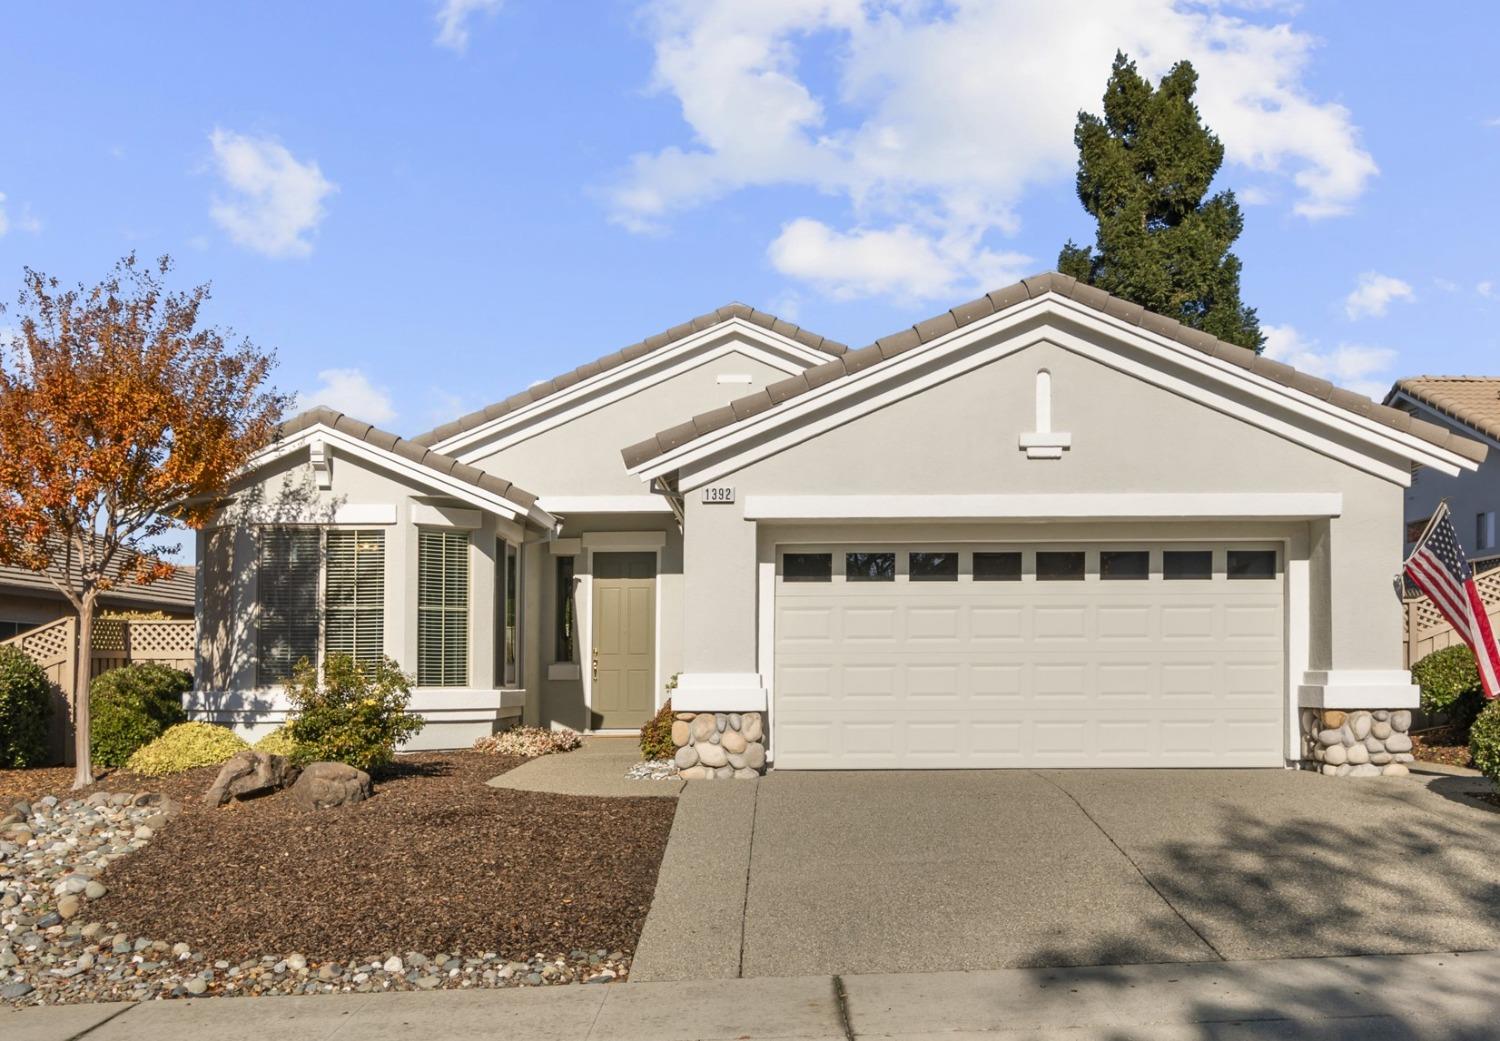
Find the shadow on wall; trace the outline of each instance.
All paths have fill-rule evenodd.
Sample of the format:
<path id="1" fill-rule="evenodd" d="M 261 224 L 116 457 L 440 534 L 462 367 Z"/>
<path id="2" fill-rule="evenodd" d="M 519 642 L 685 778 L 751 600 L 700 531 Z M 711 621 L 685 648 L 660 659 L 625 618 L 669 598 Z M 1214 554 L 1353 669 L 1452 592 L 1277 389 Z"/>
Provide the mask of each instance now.
<path id="1" fill-rule="evenodd" d="M 1088 1034 L 1120 1041 L 1245 1038 L 1492 1038 L 1500 1035 L 1486 1007 L 1500 991 L 1500 978 L 1477 994 L 1473 975 L 1434 971 L 1418 986 L 1389 987 L 1389 963 L 1328 961 L 1335 956 L 1490 950 L 1500 948 L 1500 822 L 1473 808 L 1466 812 L 1420 807 L 1430 797 L 1405 785 L 1375 788 L 1350 801 L 1317 799 L 1308 808 L 1344 815 L 1255 821 L 1226 803 L 1216 828 L 1189 828 L 1195 837 L 1165 842 L 1121 843 L 1154 887 L 1213 948 L 1226 959 L 1307 958 L 1249 994 L 1226 987 L 1224 998 L 1161 1009 L 1157 1027 Z M 1096 965 L 1084 978 L 1122 1001 L 1141 984 L 1127 963 L 1150 961 L 1149 949 L 1169 950 L 1168 929 L 1159 937 L 1120 934 L 1082 951 L 1053 944 L 1018 959 L 1034 966 Z M 1481 1025 L 1467 1031 L 1445 1018 L 1462 1013 Z M 1051 986 L 1047 968 L 1038 968 L 1038 987 Z M 1166 1031 L 1160 1022 L 1190 1024 Z"/>
<path id="2" fill-rule="evenodd" d="M 244 686 L 253 686 L 258 656 L 258 632 L 255 602 L 255 578 L 259 540 L 252 536 L 248 544 L 236 541 L 235 533 L 260 526 L 330 524 L 345 498 L 320 494 L 308 473 L 285 473 L 278 488 L 259 483 L 236 493 L 217 525 L 202 532 L 205 546 L 198 577 L 203 608 L 198 619 L 198 660 L 195 675 L 195 693 L 204 707 L 247 713 L 262 712 L 274 707 L 269 699 Z"/>

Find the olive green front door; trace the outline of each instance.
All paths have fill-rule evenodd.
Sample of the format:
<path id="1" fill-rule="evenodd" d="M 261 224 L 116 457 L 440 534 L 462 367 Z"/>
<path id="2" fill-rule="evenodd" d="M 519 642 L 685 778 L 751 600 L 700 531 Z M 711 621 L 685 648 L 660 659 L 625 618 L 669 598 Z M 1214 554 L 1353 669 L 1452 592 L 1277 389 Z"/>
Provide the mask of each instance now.
<path id="1" fill-rule="evenodd" d="M 597 553 L 592 554 L 593 600 L 591 675 L 591 720 L 593 729 L 636 729 L 648 721 L 655 712 L 655 603 L 656 589 L 655 554 L 635 552 Z"/>

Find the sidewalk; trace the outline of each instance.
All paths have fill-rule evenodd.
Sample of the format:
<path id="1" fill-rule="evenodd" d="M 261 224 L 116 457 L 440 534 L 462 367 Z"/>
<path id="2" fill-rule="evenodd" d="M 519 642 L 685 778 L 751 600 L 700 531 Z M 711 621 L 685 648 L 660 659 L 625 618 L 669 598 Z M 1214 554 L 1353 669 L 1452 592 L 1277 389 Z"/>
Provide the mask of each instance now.
<path id="1" fill-rule="evenodd" d="M 921 974 L 707 980 L 479 991 L 270 998 L 237 998 L 0 1011 L 0 1036 L 7 1041 L 259 1041 L 388 1041 L 418 1039 L 519 1039 L 539 1041 L 844 1041 L 859 1038 L 1034 1041 L 1260 1041 L 1309 1037 L 1324 1041 L 1414 1041 L 1494 1037 L 1494 995 L 1500 991 L 1500 952 Z"/>

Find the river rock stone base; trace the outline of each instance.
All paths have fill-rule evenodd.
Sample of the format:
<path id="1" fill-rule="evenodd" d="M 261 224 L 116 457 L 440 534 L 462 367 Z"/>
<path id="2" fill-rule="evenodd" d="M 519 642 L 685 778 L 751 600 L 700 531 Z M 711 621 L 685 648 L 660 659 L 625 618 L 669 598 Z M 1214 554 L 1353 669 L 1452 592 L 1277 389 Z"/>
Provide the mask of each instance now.
<path id="1" fill-rule="evenodd" d="M 1414 761 L 1413 743 L 1408 733 L 1412 718 L 1409 710 L 1327 710 L 1303 709 L 1301 715 L 1305 759 L 1312 767 L 1329 776 L 1356 777 L 1406 775 L 1409 771 L 1406 764 Z"/>
<path id="2" fill-rule="evenodd" d="M 674 717 L 672 736 L 676 751 L 674 759 L 680 777 L 686 780 L 711 779 L 754 779 L 763 773 L 766 762 L 763 715 L 758 712 L 745 713 L 679 712 Z"/>

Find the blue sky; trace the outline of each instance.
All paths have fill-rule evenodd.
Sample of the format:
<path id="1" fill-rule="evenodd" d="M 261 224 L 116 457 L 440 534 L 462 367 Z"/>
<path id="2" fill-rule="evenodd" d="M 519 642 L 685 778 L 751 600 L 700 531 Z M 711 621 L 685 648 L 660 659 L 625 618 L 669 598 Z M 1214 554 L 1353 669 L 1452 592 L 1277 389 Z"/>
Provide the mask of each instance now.
<path id="1" fill-rule="evenodd" d="M 11 127 L 0 161 L 0 295 L 12 299 L 26 264 L 73 281 L 97 279 L 124 252 L 174 255 L 182 282 L 214 281 L 213 319 L 279 351 L 281 385 L 412 434 L 733 299 L 746 301 L 856 346 L 1054 262 L 1062 240 L 1093 235 L 1072 191 L 1072 113 L 1098 104 L 1114 48 L 1125 48 L 1154 76 L 1183 56 L 1200 68 L 1202 108 L 1231 155 L 1220 177 L 1245 200 L 1244 294 L 1271 330 L 1273 354 L 1359 390 L 1377 393 L 1400 373 L 1498 371 L 1500 277 L 1492 188 L 1500 154 L 1500 99 L 1490 53 L 1500 20 L 1492 5 L 1434 5 L 1419 17 L 1397 3 L 1174 4 L 1164 0 L 1032 3 L 863 3 L 858 0 L 546 3 L 539 0 L 10 6 L 0 24 L 0 64 Z"/>

